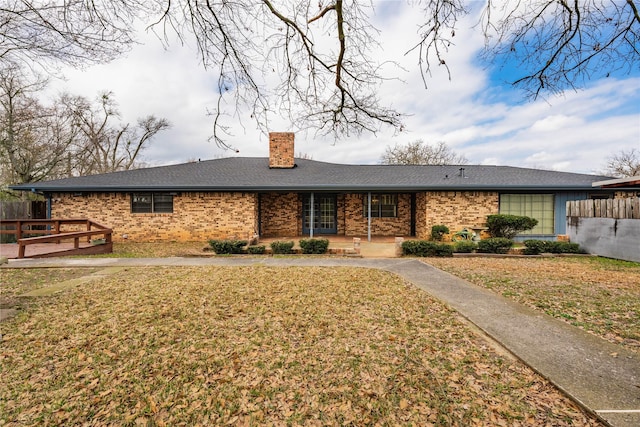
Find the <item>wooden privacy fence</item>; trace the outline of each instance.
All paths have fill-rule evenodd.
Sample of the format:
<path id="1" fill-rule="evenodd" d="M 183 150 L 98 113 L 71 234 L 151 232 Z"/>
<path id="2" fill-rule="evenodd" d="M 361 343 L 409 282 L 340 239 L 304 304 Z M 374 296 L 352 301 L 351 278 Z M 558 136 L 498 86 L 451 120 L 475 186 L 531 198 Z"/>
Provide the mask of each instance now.
<path id="1" fill-rule="evenodd" d="M 594 199 L 574 201 L 568 201 L 566 205 L 566 217 L 573 217 L 600 218 L 625 219 L 640 219 L 640 197 L 616 199 Z"/>
<path id="2" fill-rule="evenodd" d="M 62 219 L 40 220 L 0 220 L 0 234 L 13 234 L 19 246 L 18 258 L 24 258 L 26 247 L 30 245 L 48 243 L 60 244 L 64 241 L 73 240 L 73 252 L 78 254 L 87 253 L 110 253 L 112 249 L 112 229 L 106 227 L 88 219 Z M 81 239 L 90 244 L 95 236 L 101 237 L 100 241 L 94 240 L 100 248 L 94 248 L 90 250 L 81 247 Z"/>
<path id="3" fill-rule="evenodd" d="M 2 200 L 0 203 L 0 220 L 18 218 L 41 219 L 45 219 L 47 214 L 46 211 L 46 201 L 18 201 L 10 200 L 12 201 Z"/>

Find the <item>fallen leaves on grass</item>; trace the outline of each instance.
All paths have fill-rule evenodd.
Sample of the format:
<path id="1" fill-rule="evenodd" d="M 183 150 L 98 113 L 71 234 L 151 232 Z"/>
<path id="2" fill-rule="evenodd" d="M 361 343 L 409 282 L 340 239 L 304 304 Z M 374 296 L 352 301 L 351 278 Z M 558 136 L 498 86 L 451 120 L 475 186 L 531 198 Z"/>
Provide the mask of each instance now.
<path id="1" fill-rule="evenodd" d="M 609 341 L 635 351 L 640 351 L 640 264 L 593 257 L 562 258 L 485 258 L 429 259 L 425 262 L 528 306 L 591 332 Z"/>
<path id="2" fill-rule="evenodd" d="M 32 269 L 0 268 L 0 307 L 5 308 L 17 307 L 21 302 L 18 296 L 36 289 L 42 288 L 75 278 L 90 274 L 98 270 L 94 268 L 55 268 L 51 269 L 47 268 Z"/>
<path id="3" fill-rule="evenodd" d="M 500 356 L 482 338 L 475 335 L 446 306 L 387 272 L 354 268 L 176 267 L 172 268 L 135 268 L 43 300 L 20 318 L 6 323 L 0 355 L 0 373 L 3 383 L 0 393 L 0 419 L 6 425 L 58 424 L 119 425 L 451 425 L 459 426 L 490 425 L 600 425 L 519 361 Z"/>
<path id="4" fill-rule="evenodd" d="M 115 242 L 113 245 L 113 253 L 106 255 L 98 255 L 97 257 L 139 258 L 147 257 L 151 258 L 179 256 L 202 256 L 204 253 L 203 249 L 209 245 L 205 242 L 164 242 L 160 243 L 142 242 Z"/>

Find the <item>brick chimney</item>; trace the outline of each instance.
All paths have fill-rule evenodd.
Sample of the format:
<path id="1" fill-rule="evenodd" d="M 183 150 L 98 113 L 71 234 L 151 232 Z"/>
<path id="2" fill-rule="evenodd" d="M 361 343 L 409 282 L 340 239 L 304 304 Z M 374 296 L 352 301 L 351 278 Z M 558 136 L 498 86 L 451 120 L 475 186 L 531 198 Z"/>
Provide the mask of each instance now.
<path id="1" fill-rule="evenodd" d="M 294 140 L 295 134 L 291 132 L 271 132 L 269 135 L 269 147 L 270 151 L 269 160 L 269 168 L 281 168 L 283 169 L 295 167 L 294 156 Z"/>

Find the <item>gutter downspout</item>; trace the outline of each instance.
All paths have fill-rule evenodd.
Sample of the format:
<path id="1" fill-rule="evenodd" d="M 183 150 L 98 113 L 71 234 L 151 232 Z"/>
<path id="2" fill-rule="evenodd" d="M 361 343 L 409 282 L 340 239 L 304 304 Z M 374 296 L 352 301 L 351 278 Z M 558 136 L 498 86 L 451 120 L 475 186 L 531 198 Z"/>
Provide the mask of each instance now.
<path id="1" fill-rule="evenodd" d="M 371 242 L 371 218 L 372 218 L 371 214 L 372 196 L 371 192 L 368 192 L 368 242 Z"/>
<path id="2" fill-rule="evenodd" d="M 314 197 L 314 193 L 312 192 L 310 196 L 310 238 L 313 238 L 314 234 L 314 223 L 315 217 L 314 219 L 315 208 Z"/>
<path id="3" fill-rule="evenodd" d="M 51 193 L 47 193 L 46 195 L 47 209 L 47 219 L 51 219 L 52 211 L 52 198 Z"/>

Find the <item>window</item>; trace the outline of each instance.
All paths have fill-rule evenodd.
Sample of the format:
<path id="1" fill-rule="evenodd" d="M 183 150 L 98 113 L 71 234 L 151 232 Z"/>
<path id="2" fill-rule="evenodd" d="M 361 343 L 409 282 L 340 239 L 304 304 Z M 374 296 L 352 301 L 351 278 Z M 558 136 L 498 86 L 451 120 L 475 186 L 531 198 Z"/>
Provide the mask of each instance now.
<path id="1" fill-rule="evenodd" d="M 397 195 L 393 194 L 371 194 L 371 217 L 397 217 Z M 368 217 L 368 196 L 365 195 L 364 199 L 363 212 L 364 217 Z"/>
<path id="2" fill-rule="evenodd" d="M 502 194 L 500 197 L 500 205 L 499 210 L 501 214 L 508 214 L 526 216 L 537 219 L 538 223 L 533 229 L 520 233 L 524 235 L 539 235 L 541 234 L 554 235 L 554 198 L 552 194 Z"/>
<path id="3" fill-rule="evenodd" d="M 133 193 L 131 196 L 131 213 L 173 213 L 173 195 L 166 193 Z"/>

